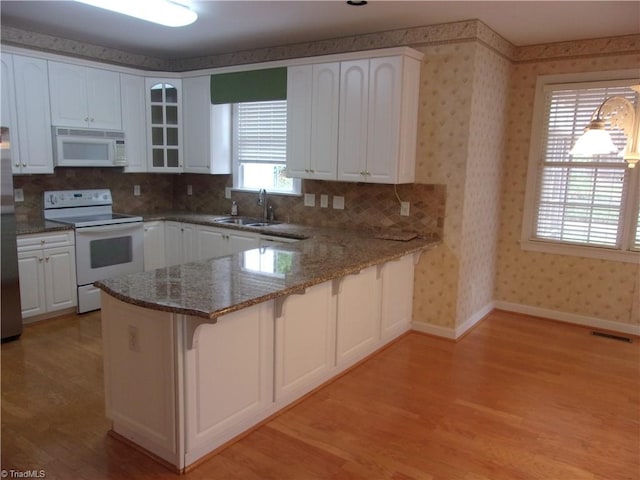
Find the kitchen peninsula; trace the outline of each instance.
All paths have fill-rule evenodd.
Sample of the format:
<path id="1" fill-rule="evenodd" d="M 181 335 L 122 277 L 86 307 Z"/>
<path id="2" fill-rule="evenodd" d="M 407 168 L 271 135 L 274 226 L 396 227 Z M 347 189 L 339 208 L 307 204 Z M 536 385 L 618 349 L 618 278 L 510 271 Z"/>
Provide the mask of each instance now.
<path id="1" fill-rule="evenodd" d="M 107 415 L 112 421 L 113 432 L 149 452 L 183 473 L 206 455 L 350 367 L 411 328 L 414 265 L 421 252 L 438 246 L 438 240 L 419 238 L 403 241 L 384 240 L 374 233 L 339 229 L 300 227 L 282 224 L 263 229 L 264 234 L 306 238 L 292 243 L 275 244 L 227 256 L 178 265 L 95 283 L 102 291 L 102 315 Z"/>

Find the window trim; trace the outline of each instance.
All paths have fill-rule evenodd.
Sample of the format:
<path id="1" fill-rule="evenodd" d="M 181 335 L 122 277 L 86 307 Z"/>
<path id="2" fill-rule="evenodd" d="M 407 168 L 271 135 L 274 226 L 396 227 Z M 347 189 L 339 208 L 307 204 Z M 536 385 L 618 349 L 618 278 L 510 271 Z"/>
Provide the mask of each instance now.
<path id="1" fill-rule="evenodd" d="M 534 239 L 540 166 L 540 153 L 543 147 L 545 123 L 545 89 L 552 85 L 583 84 L 587 87 L 588 83 L 633 80 L 638 78 L 638 70 L 621 70 L 615 71 L 539 76 L 536 83 L 529 149 L 528 163 L 520 243 L 522 250 L 616 261 L 640 264 L 640 251 L 633 250 L 633 223 L 638 214 L 638 206 L 627 197 L 640 189 L 640 165 L 632 171 L 622 214 L 624 230 L 621 249 L 595 246 L 573 245 L 569 243 L 550 240 Z"/>
<path id="2" fill-rule="evenodd" d="M 236 126 L 237 108 L 237 104 L 231 104 L 230 114 L 231 116 L 231 160 L 233 185 L 232 190 L 246 192 L 258 192 L 257 189 L 241 186 L 240 181 L 242 179 L 241 164 L 238 160 L 237 152 L 238 150 L 237 140 L 235 132 Z M 302 190 L 301 179 L 293 177 L 292 182 L 293 189 L 289 191 L 273 189 L 268 189 L 268 193 L 273 195 L 294 196 L 302 196 Z M 286 170 L 286 158 L 284 165 Z"/>

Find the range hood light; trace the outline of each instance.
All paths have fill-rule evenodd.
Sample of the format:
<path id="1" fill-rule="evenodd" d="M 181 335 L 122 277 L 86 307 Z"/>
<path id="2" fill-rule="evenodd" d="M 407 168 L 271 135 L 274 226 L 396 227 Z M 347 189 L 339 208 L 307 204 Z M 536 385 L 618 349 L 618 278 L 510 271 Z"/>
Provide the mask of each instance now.
<path id="1" fill-rule="evenodd" d="M 198 17 L 197 13 L 192 10 L 187 6 L 180 3 L 169 0 L 76 0 L 78 2 L 119 13 L 162 25 L 172 27 L 177 27 L 189 25 L 196 21 Z"/>

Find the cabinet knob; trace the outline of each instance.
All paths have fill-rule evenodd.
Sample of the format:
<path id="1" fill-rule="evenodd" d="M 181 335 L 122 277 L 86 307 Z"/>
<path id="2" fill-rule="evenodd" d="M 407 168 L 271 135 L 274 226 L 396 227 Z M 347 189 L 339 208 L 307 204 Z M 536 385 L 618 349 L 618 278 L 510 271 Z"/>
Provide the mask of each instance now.
<path id="1" fill-rule="evenodd" d="M 46 258 L 45 256 L 45 261 L 48 262 L 50 258 L 48 255 Z"/>
<path id="2" fill-rule="evenodd" d="M 45 243 L 45 239 L 41 239 L 40 242 L 43 246 Z"/>
<path id="3" fill-rule="evenodd" d="M 361 170 L 360 175 L 365 176 L 366 174 L 363 170 L 362 172 Z"/>
<path id="4" fill-rule="evenodd" d="M 94 118 L 93 117 L 89 120 L 92 122 L 94 122 Z"/>
<path id="5" fill-rule="evenodd" d="M 20 163 L 16 163 L 15 166 L 15 167 L 19 167 L 20 165 Z"/>
<path id="6" fill-rule="evenodd" d="M 22 166 L 25 167 L 27 166 L 26 162 L 23 162 Z"/>
<path id="7" fill-rule="evenodd" d="M 84 120 L 85 122 L 89 122 L 89 118 L 87 117 L 85 117 Z"/>
<path id="8" fill-rule="evenodd" d="M 314 174 L 312 173 L 315 173 L 315 170 L 311 169 L 310 172 L 310 173 Z"/>
<path id="9" fill-rule="evenodd" d="M 370 176 L 371 175 L 369 171 L 365 171 L 365 175 Z"/>
<path id="10" fill-rule="evenodd" d="M 39 258 L 38 259 L 39 262 L 43 262 L 43 258 L 41 257 Z"/>

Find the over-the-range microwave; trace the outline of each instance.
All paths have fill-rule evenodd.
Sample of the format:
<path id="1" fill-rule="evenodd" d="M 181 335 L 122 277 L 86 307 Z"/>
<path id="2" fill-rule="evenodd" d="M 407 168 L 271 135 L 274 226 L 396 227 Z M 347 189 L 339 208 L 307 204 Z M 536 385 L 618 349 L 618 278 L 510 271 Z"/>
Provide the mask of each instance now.
<path id="1" fill-rule="evenodd" d="M 53 134 L 54 165 L 66 167 L 121 167 L 127 165 L 125 145 L 124 132 L 120 131 L 91 129 L 84 129 L 52 126 Z"/>

